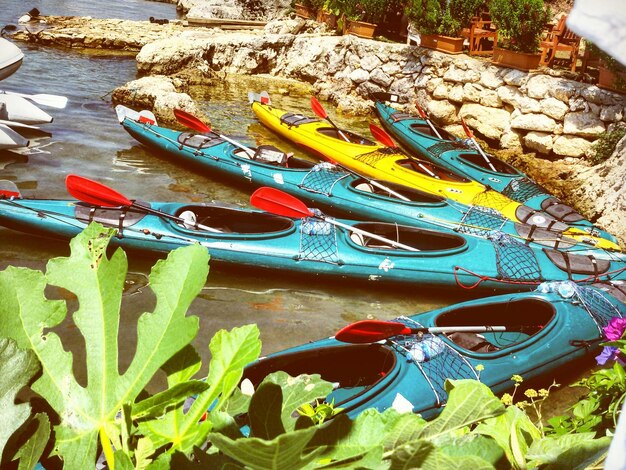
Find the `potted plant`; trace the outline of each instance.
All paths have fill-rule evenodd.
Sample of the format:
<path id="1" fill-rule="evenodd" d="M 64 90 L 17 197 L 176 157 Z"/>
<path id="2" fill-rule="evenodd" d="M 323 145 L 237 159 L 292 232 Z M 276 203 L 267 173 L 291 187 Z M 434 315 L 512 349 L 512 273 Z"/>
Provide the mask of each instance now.
<path id="1" fill-rule="evenodd" d="M 626 66 L 621 65 L 618 61 L 589 41 L 585 41 L 586 55 L 597 59 L 598 75 L 598 87 L 626 94 Z"/>
<path id="2" fill-rule="evenodd" d="M 318 22 L 325 23 L 329 28 L 333 29 L 337 28 L 338 17 L 340 13 L 338 6 L 334 0 L 312 0 L 310 1 L 320 2 L 320 6 L 318 10 L 317 19 Z"/>
<path id="3" fill-rule="evenodd" d="M 367 38 L 372 38 L 378 22 L 382 20 L 386 10 L 386 0 L 345 0 L 343 3 L 343 12 L 345 19 L 343 26 L 344 34 L 353 34 L 360 37 Z"/>
<path id="4" fill-rule="evenodd" d="M 468 27 L 472 18 L 484 4 L 484 0 L 413 0 L 408 3 L 405 11 L 412 28 L 417 30 L 420 34 L 421 46 L 449 53 L 462 53 L 464 38 L 458 36 L 461 30 Z"/>
<path id="5" fill-rule="evenodd" d="M 491 17 L 498 30 L 498 46 L 494 50 L 492 62 L 498 65 L 524 70 L 530 70 L 538 67 L 541 56 L 539 49 L 540 38 L 550 18 L 551 13 L 549 8 L 545 8 L 543 0 L 518 0 L 514 2 L 510 0 L 490 0 L 489 7 Z"/>
<path id="6" fill-rule="evenodd" d="M 295 11 L 296 15 L 304 19 L 316 19 L 317 11 L 314 0 L 301 0 L 301 3 L 294 3 Z"/>

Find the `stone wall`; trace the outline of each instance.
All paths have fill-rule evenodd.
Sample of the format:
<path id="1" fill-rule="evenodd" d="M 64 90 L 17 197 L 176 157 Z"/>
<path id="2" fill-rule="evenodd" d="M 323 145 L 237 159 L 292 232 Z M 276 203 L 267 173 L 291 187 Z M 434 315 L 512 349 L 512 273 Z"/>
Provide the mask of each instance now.
<path id="1" fill-rule="evenodd" d="M 294 35 L 284 33 L 292 28 L 287 21 L 269 24 L 264 35 L 241 33 L 194 38 L 190 34 L 185 38 L 157 41 L 143 47 L 137 57 L 138 71 L 143 74 L 173 74 L 188 67 L 234 74 L 268 74 L 310 82 L 322 98 L 331 99 L 344 113 L 363 114 L 371 111 L 372 101 L 367 99 L 371 92 L 384 91 L 399 94 L 406 109 L 413 112 L 416 99 L 427 107 L 432 117 L 442 125 L 457 126 L 461 117 L 484 138 L 502 148 L 520 148 L 565 157 L 581 157 L 598 135 L 616 125 L 625 125 L 626 97 L 594 86 L 537 72 L 528 73 L 494 66 L 488 61 L 463 55 L 453 56 L 413 46 L 360 39 L 353 36 Z"/>

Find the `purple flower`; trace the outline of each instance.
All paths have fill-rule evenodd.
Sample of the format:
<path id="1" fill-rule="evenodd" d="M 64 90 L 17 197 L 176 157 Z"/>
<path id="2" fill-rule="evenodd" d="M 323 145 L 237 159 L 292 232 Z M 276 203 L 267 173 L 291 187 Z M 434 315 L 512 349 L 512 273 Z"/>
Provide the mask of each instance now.
<path id="1" fill-rule="evenodd" d="M 610 321 L 608 325 L 604 329 L 605 337 L 610 341 L 620 340 L 626 329 L 626 318 L 613 317 Z"/>
<path id="2" fill-rule="evenodd" d="M 596 356 L 596 360 L 599 365 L 604 365 L 610 360 L 614 360 L 622 365 L 626 365 L 626 361 L 624 361 L 623 357 L 620 351 L 617 347 L 609 346 L 605 346 L 602 351 L 600 355 Z"/>

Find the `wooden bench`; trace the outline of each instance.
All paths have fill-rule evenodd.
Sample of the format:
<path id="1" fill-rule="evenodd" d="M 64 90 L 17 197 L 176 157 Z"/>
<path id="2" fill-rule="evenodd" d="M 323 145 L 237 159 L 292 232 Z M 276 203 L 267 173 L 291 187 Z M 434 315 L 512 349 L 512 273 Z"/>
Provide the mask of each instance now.
<path id="1" fill-rule="evenodd" d="M 468 51 L 470 55 L 489 55 L 493 53 L 493 47 L 497 45 L 498 34 L 497 29 L 492 21 L 489 13 L 485 12 L 472 18 L 471 23 L 469 28 L 461 29 L 460 36 L 468 39 L 469 47 Z"/>

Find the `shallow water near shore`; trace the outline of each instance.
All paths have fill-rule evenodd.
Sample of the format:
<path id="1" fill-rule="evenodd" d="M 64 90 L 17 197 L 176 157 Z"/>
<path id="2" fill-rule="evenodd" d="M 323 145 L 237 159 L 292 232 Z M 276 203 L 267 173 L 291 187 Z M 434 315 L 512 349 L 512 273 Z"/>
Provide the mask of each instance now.
<path id="1" fill-rule="evenodd" d="M 39 48 L 33 45 L 18 44 L 25 54 L 24 64 L 17 73 L 0 83 L 0 88 L 25 93 L 51 93 L 69 96 L 69 104 L 65 110 L 46 109 L 56 118 L 53 123 L 42 127 L 53 134 L 49 139 L 33 135 L 36 145 L 26 152 L 0 152 L 0 178 L 15 182 L 25 197 L 69 198 L 64 186 L 65 176 L 74 173 L 99 180 L 131 198 L 180 202 L 220 200 L 248 207 L 249 193 L 220 183 L 219 179 L 175 164 L 146 151 L 123 130 L 117 121 L 109 97 L 111 90 L 137 77 L 132 55 L 100 51 L 83 51 Z M 256 273 L 247 269 L 220 271 L 212 269 L 207 284 L 190 310 L 200 318 L 200 332 L 194 343 L 206 363 L 209 357 L 208 342 L 217 330 L 256 322 L 260 328 L 264 354 L 330 335 L 349 322 L 366 318 L 386 319 L 433 309 L 479 295 L 470 291 L 423 289 L 377 289 L 370 285 L 355 285 L 345 282 L 299 279 L 276 273 Z M 221 81 L 212 87 L 194 88 L 191 92 L 212 121 L 212 126 L 250 145 L 271 143 L 289 151 L 297 151 L 270 133 L 253 118 L 247 99 L 250 83 Z M 19 0 L 4 0 L 0 24 L 14 23 L 25 10 L 36 6 L 45 15 L 85 15 L 145 20 L 149 17 L 176 18 L 175 6 L 138 0 L 106 2 L 106 7 L 86 1 L 64 1 L 42 0 L 29 3 L 27 9 Z M 129 254 L 129 276 L 121 320 L 122 369 L 135 350 L 134 337 L 137 318 L 141 313 L 152 310 L 154 299 L 148 286 L 148 273 L 156 258 L 144 258 Z M 0 228 L 0 270 L 10 265 L 44 269 L 48 258 L 69 254 L 68 244 L 24 235 Z M 307 94 L 286 93 L 279 86 L 268 84 L 267 88 L 278 106 L 311 114 Z M 364 132 L 369 120 L 355 120 L 334 115 L 329 104 L 326 109 L 337 122 Z M 75 329 L 66 328 L 59 331 L 78 354 L 85 349 Z"/>

